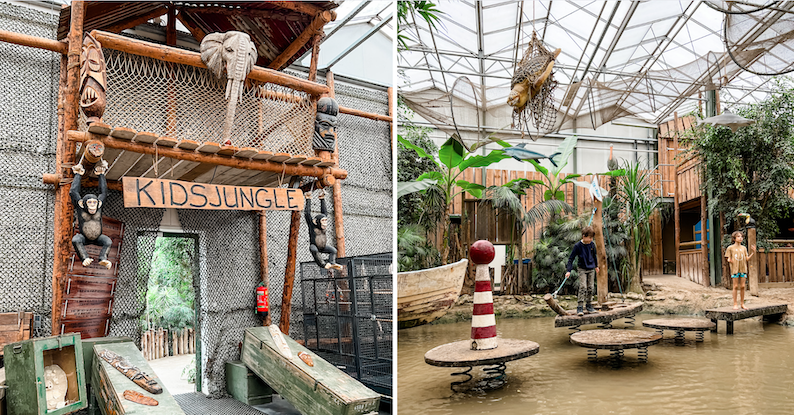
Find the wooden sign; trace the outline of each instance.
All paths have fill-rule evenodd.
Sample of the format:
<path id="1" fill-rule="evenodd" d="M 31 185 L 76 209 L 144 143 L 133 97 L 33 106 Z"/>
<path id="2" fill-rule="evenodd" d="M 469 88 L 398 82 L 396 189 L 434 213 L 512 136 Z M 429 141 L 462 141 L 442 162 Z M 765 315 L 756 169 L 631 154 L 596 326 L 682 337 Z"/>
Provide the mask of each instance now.
<path id="1" fill-rule="evenodd" d="M 106 319 L 111 316 L 113 298 L 110 299 L 66 299 L 63 304 L 62 315 L 62 319 L 92 319 L 99 318 Z"/>
<path id="2" fill-rule="evenodd" d="M 114 277 L 107 278 L 82 276 L 73 276 L 69 275 L 65 284 L 63 299 L 110 299 L 114 297 L 116 278 Z"/>
<path id="3" fill-rule="evenodd" d="M 80 333 L 82 339 L 108 336 L 110 317 L 106 318 L 84 319 L 61 319 L 61 333 Z"/>
<path id="4" fill-rule="evenodd" d="M 140 207 L 218 210 L 302 210 L 304 206 L 304 197 L 301 189 L 283 188 L 267 188 L 244 186 L 231 186 L 137 177 L 123 177 L 123 184 L 124 206 L 128 208 Z"/>

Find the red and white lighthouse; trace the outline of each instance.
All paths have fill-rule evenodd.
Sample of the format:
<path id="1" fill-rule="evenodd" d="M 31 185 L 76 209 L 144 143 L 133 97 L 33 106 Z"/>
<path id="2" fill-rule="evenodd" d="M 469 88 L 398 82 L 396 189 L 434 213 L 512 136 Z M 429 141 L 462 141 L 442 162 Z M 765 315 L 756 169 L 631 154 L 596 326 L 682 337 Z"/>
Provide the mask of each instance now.
<path id="1" fill-rule="evenodd" d="M 485 240 L 479 240 L 472 244 L 469 251 L 471 261 L 476 264 L 475 287 L 471 335 L 471 350 L 482 350 L 493 349 L 497 347 L 497 337 L 491 283 L 488 270 L 488 264 L 492 262 L 495 256 L 495 249 L 492 243 Z"/>

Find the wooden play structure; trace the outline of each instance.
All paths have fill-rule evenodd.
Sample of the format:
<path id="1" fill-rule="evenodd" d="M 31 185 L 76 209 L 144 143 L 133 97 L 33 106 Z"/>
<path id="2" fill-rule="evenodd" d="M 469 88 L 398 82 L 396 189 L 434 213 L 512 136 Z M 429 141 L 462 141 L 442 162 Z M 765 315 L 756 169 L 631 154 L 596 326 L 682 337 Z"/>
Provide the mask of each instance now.
<path id="1" fill-rule="evenodd" d="M 109 190 L 124 193 L 124 207 L 138 207 L 242 210 L 259 211 L 259 256 L 262 281 L 267 286 L 269 279 L 266 210 L 291 210 L 282 299 L 270 301 L 281 305 L 279 327 L 288 334 L 304 192 L 332 188 L 334 245 L 340 258 L 346 256 L 341 183 L 349 173 L 340 167 L 339 143 L 332 128 L 333 148 L 317 148 L 318 101 L 325 97 L 335 98 L 334 73 L 325 71 L 325 84 L 317 81 L 319 52 L 325 24 L 335 19 L 335 2 L 218 2 L 210 4 L 159 2 L 89 2 L 76 0 L 61 10 L 57 41 L 0 30 L 0 41 L 51 51 L 61 54 L 55 169 L 42 177 L 44 183 L 55 185 L 52 293 L 52 333 L 81 332 L 84 339 L 108 335 L 119 257 L 112 258 L 109 270 L 94 264 L 81 270 L 70 251 L 73 234 L 73 204 L 69 194 L 73 165 L 85 165 L 82 188 L 101 185 L 93 168 L 107 162 L 105 176 Z M 229 85 L 209 72 L 203 45 L 200 53 L 185 49 L 178 41 L 176 21 L 182 22 L 196 42 L 227 38 L 214 32 L 241 32 L 248 42 L 250 72 L 240 78 L 227 66 Z M 120 33 L 166 14 L 165 45 L 125 36 Z M 341 106 L 333 111 L 347 115 L 392 123 L 393 104 L 389 87 L 389 114 L 379 114 Z M 164 356 L 165 333 L 151 333 L 143 336 L 146 358 Z M 280 71 L 308 52 L 312 54 L 307 80 Z M 191 351 L 188 341 L 198 342 L 201 333 L 172 333 L 180 351 Z M 122 402 L 122 390 L 104 397 L 106 402 Z M 19 318 L 18 331 L 29 335 L 30 324 Z M 233 47 L 224 44 L 215 51 L 218 58 Z M 112 218 L 104 218 L 106 234 L 115 223 Z M 124 225 L 119 223 L 114 239 L 120 240 Z M 91 299 L 76 297 L 81 290 Z M 109 252 L 118 256 L 118 245 Z M 270 315 L 262 324 L 271 325 Z M 101 296 L 93 289 L 100 285 Z"/>

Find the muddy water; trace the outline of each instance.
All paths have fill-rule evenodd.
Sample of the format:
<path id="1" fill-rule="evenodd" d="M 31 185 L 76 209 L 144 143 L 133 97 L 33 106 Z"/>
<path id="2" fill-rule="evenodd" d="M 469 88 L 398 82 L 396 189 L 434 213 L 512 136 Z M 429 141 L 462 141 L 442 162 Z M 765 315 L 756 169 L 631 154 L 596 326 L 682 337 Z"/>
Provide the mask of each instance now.
<path id="1" fill-rule="evenodd" d="M 726 336 L 722 322 L 719 333 L 705 333 L 704 343 L 694 343 L 694 333 L 687 333 L 684 346 L 675 345 L 672 332 L 665 331 L 665 341 L 649 348 L 648 363 L 637 363 L 636 350 L 626 350 L 624 365 L 616 370 L 608 362 L 609 351 L 601 350 L 595 362 L 587 360 L 587 349 L 569 344 L 567 328 L 553 328 L 553 318 L 501 319 L 497 325 L 499 337 L 533 340 L 540 344 L 540 352 L 533 356 L 507 364 L 507 383 L 502 389 L 485 392 L 476 388 L 454 393 L 450 388 L 454 369 L 433 367 L 424 363 L 423 354 L 435 346 L 469 338 L 470 326 L 464 323 L 425 326 L 398 331 L 398 414 L 566 414 L 794 414 L 794 329 L 754 319 L 735 322 L 735 335 Z M 640 314 L 636 324 L 641 330 L 641 320 L 660 317 Z M 478 367 L 472 371 L 476 380 L 483 375 Z"/>

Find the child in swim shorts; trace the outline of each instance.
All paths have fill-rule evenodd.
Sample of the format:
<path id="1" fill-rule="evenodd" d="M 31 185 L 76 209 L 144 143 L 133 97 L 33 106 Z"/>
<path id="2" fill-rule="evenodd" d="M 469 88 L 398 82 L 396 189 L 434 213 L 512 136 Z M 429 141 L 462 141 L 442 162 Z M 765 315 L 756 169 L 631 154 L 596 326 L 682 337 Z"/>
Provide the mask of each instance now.
<path id="1" fill-rule="evenodd" d="M 742 246 L 743 234 L 739 231 L 732 232 L 732 240 L 733 244 L 726 249 L 725 256 L 730 264 L 732 284 L 733 305 L 733 309 L 739 309 L 737 302 L 737 291 L 740 291 L 741 309 L 747 309 L 744 303 L 745 283 L 746 283 L 748 268 L 748 261 L 756 251 L 755 245 L 751 246 L 753 253 L 749 255 L 746 247 Z"/>

